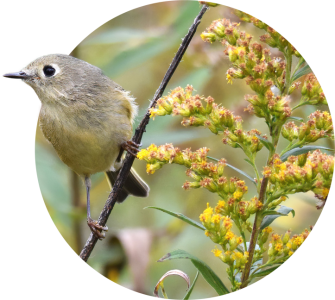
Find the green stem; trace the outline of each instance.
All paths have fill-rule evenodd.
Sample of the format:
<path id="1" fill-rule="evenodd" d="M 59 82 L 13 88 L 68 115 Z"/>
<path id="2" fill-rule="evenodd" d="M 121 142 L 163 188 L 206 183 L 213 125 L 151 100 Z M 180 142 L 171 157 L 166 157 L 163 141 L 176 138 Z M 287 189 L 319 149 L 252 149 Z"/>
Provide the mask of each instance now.
<path id="1" fill-rule="evenodd" d="M 253 257 L 260 229 L 260 226 L 263 219 L 262 212 L 263 211 L 258 211 L 256 214 L 253 228 L 252 233 L 250 240 L 249 249 L 248 247 L 249 257 L 247 264 L 246 262 L 245 268 L 242 275 L 242 278 L 241 283 L 242 281 L 241 288 L 247 287 L 249 275 L 251 269 Z M 268 178 L 263 178 L 259 196 L 259 200 L 262 204 L 263 203 L 265 198 L 268 180 Z"/>
<path id="2" fill-rule="evenodd" d="M 307 101 L 305 102 L 301 102 L 290 110 L 293 111 L 298 108 L 305 105 L 308 105 L 310 103 Z"/>
<path id="3" fill-rule="evenodd" d="M 290 150 L 293 144 L 293 141 L 290 141 L 289 145 L 281 152 L 280 156 L 281 156 L 285 153 Z"/>
<path id="4" fill-rule="evenodd" d="M 287 152 L 291 150 L 296 148 L 301 147 L 305 144 L 305 139 L 304 139 L 300 141 L 299 141 L 292 145 L 292 142 L 281 152 L 280 157 L 286 153 Z"/>
<path id="5" fill-rule="evenodd" d="M 260 184 L 261 186 L 259 172 L 256 166 L 255 162 L 255 158 L 251 159 L 253 160 L 249 160 L 252 162 L 252 166 L 255 172 L 256 177 L 257 181 L 257 190 L 259 193 L 260 189 Z"/>
<path id="6" fill-rule="evenodd" d="M 243 232 L 242 227 L 238 218 L 236 219 L 234 219 L 234 221 L 241 235 L 243 240 L 244 246 L 245 252 L 247 248 L 247 247 L 245 235 L 244 230 Z"/>
<path id="7" fill-rule="evenodd" d="M 284 53 L 286 60 L 286 68 L 285 81 L 286 79 L 285 88 L 283 94 L 289 95 L 288 94 L 288 92 L 291 85 L 291 78 L 292 60 L 292 54 L 290 50 L 288 48 L 286 52 L 284 52 Z"/>

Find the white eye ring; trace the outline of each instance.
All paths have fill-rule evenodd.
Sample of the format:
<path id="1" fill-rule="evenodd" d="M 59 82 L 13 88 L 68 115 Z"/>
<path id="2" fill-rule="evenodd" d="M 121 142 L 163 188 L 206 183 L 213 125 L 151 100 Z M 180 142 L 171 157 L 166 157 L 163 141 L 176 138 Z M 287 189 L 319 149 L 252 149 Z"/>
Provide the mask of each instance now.
<path id="1" fill-rule="evenodd" d="M 60 69 L 58 65 L 56 64 L 49 64 L 45 66 L 44 65 L 42 72 L 41 72 L 43 76 L 43 77 L 48 78 L 50 78 L 56 76 L 59 72 L 60 74 Z M 50 76 L 46 75 L 45 72 L 45 68 L 48 66 L 52 67 L 55 71 L 52 75 L 51 73 Z"/>

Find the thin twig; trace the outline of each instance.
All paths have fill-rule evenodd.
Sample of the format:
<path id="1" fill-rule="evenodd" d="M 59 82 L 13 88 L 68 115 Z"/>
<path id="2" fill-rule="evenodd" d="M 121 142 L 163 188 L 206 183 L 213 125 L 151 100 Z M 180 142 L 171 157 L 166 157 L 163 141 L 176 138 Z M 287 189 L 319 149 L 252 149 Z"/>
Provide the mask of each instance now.
<path id="1" fill-rule="evenodd" d="M 208 8 L 207 4 L 203 6 L 201 10 L 195 19 L 187 34 L 183 40 L 173 60 L 152 100 L 145 116 L 137 128 L 132 139 L 133 142 L 140 144 L 144 132 L 147 124 L 149 123 L 150 117 L 150 108 L 154 107 L 157 101 L 162 95 L 166 87 L 183 56 L 189 44 L 192 39 L 201 20 Z M 135 158 L 131 154 L 127 153 L 124 163 L 115 182 L 112 190 L 98 219 L 98 224 L 102 226 L 106 225 L 109 216 L 112 211 L 118 197 L 118 195 L 122 188 L 129 173 Z M 85 261 L 87 261 L 98 240 L 96 236 L 91 233 L 83 249 L 80 254 L 80 257 Z"/>

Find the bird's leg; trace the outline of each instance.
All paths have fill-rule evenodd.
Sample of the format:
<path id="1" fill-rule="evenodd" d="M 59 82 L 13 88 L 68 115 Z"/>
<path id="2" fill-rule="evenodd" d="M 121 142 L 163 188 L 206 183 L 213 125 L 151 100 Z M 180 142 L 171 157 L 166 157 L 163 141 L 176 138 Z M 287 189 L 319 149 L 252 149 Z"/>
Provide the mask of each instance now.
<path id="1" fill-rule="evenodd" d="M 139 152 L 139 147 L 143 146 L 141 145 L 143 144 L 137 144 L 134 142 L 130 140 L 129 141 L 123 142 L 121 145 L 121 149 L 120 153 L 118 157 L 118 158 L 122 156 L 119 156 L 122 155 L 121 151 L 125 150 L 129 153 L 136 157 L 138 152 Z"/>
<path id="2" fill-rule="evenodd" d="M 90 194 L 91 182 L 89 177 L 87 175 L 85 178 L 85 182 L 87 197 L 87 223 L 93 234 L 96 235 L 101 241 L 105 236 L 105 232 L 103 231 L 108 231 L 108 227 L 106 226 L 102 226 L 98 224 L 98 221 L 96 221 L 91 218 L 90 209 Z"/>

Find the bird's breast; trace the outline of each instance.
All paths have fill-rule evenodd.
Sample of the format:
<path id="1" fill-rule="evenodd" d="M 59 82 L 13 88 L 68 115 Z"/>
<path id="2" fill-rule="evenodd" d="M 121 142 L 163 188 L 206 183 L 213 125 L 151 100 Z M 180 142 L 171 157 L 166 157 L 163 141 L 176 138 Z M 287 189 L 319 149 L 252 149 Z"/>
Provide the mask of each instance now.
<path id="1" fill-rule="evenodd" d="M 65 109 L 56 106 L 50 107 L 43 105 L 39 117 L 40 125 L 44 136 L 48 139 L 55 149 L 61 160 L 79 175 L 90 175 L 102 171 L 109 170 L 113 165 L 119 153 L 121 143 L 129 138 L 129 128 L 131 133 L 131 129 L 126 123 L 119 120 L 121 116 L 115 118 L 107 113 L 96 110 L 78 110 L 78 108 L 69 107 Z"/>

